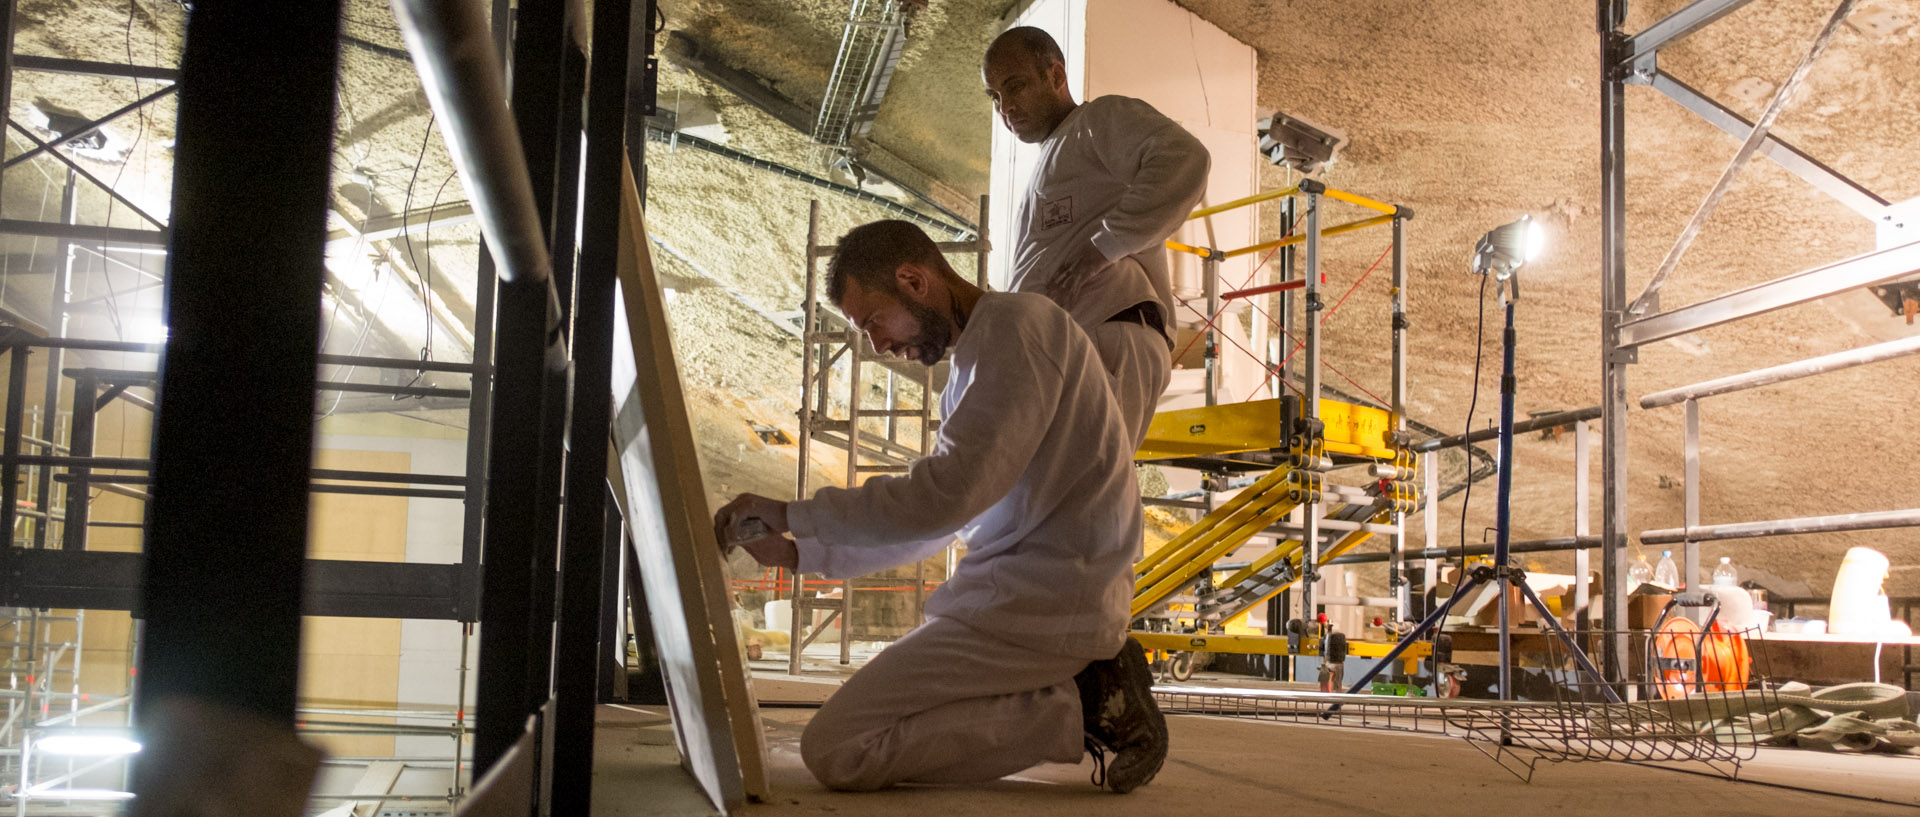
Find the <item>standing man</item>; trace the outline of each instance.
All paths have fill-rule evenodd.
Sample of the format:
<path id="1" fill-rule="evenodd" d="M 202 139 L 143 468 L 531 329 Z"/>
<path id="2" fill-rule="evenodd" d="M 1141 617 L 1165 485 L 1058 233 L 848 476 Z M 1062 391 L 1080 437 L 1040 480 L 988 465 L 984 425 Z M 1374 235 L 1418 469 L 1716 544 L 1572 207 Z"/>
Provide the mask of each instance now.
<path id="1" fill-rule="evenodd" d="M 1065 308 L 1092 338 L 1129 427 L 1134 449 L 1143 441 L 1158 400 L 1170 380 L 1173 304 L 1165 243 L 1204 195 L 1210 163 L 1206 148 L 1188 132 L 1141 100 L 1107 95 L 1076 105 L 1069 91 L 1063 53 L 1053 37 L 1035 27 L 1015 27 L 1001 34 L 987 50 L 982 75 L 1001 122 L 1022 142 L 1040 145 L 1040 160 L 1014 218 L 1012 291 L 1044 293 Z"/>
<path id="2" fill-rule="evenodd" d="M 812 498 L 788 503 L 748 494 L 735 498 L 715 516 L 718 539 L 746 548 L 761 564 L 834 577 L 858 576 L 928 557 L 965 530 L 970 549 L 953 575 L 926 600 L 926 621 L 855 673 L 813 717 L 802 736 L 802 759 L 824 786 L 866 791 L 904 782 L 964 783 L 989 781 L 1044 762 L 1076 763 L 1091 750 L 1099 767 L 1095 782 L 1124 793 L 1152 779 L 1168 750 L 1165 723 L 1151 696 L 1151 674 L 1140 645 L 1125 636 L 1141 520 L 1127 433 L 1089 339 L 1066 313 L 1038 294 L 985 293 L 956 274 L 927 234 L 906 221 L 881 221 L 855 228 L 840 240 L 828 267 L 828 298 L 881 352 L 931 365 L 953 353 L 936 446 L 902 475 L 875 477 L 858 486 L 820 488 Z"/>

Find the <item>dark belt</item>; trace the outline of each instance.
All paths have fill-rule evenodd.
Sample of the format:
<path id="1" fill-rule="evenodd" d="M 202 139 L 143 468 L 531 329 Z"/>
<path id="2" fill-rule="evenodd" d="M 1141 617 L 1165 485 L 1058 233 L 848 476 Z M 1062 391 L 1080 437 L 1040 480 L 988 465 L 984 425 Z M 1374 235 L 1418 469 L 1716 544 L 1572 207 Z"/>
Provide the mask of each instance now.
<path id="1" fill-rule="evenodd" d="M 1143 301 L 1120 311 L 1109 317 L 1105 322 L 1121 322 L 1134 323 L 1154 329 L 1164 335 L 1166 333 L 1164 320 L 1160 304 L 1153 301 Z"/>

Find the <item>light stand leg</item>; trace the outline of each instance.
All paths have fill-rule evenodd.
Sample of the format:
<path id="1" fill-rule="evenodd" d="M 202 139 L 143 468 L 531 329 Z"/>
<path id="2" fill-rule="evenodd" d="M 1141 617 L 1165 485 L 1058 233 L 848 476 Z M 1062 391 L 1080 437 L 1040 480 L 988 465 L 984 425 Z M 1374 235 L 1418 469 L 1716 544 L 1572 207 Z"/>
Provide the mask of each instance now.
<path id="1" fill-rule="evenodd" d="M 1487 574 L 1476 572 L 1465 582 L 1441 605 L 1424 619 L 1395 645 L 1393 649 L 1349 687 L 1346 694 L 1356 694 L 1388 667 L 1415 642 L 1437 626 L 1458 602 L 1465 598 L 1486 579 Z M 1338 711 L 1339 705 L 1335 704 L 1326 715 Z"/>
<path id="2" fill-rule="evenodd" d="M 1548 607 L 1526 583 L 1522 582 L 1519 586 L 1523 594 L 1541 615 L 1549 628 L 1563 643 L 1578 666 L 1596 682 L 1610 703 L 1622 703 L 1621 699 L 1576 641 L 1556 620 Z"/>

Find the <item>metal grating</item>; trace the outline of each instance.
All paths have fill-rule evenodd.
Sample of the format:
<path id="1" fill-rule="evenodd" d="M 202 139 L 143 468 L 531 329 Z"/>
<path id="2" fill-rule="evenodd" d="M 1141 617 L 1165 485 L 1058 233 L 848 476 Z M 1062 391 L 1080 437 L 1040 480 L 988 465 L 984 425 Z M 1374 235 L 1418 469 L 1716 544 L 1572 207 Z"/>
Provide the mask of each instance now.
<path id="1" fill-rule="evenodd" d="M 855 139 L 867 135 L 904 48 L 907 20 L 915 3 L 910 0 L 852 0 L 841 43 L 812 135 L 818 158 L 830 163 L 844 155 Z"/>

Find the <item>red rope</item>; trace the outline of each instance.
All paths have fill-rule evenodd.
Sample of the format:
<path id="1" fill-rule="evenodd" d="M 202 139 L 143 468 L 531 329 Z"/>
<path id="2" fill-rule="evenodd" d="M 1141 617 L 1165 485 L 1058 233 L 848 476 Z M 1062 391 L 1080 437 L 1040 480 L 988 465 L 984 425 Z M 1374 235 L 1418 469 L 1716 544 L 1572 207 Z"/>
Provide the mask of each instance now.
<path id="1" fill-rule="evenodd" d="M 1277 366 L 1269 367 L 1262 363 L 1265 373 L 1262 382 L 1242 400 L 1251 398 L 1284 368 L 1306 346 L 1305 342 L 1286 330 L 1278 321 L 1255 303 L 1250 301 L 1254 308 L 1276 328 L 1297 344 Z M 1357 288 L 1367 280 L 1393 250 L 1390 244 L 1367 269 L 1318 320 L 1322 326 L 1340 309 Z M 1203 335 L 1206 328 L 1218 329 L 1215 320 L 1225 311 L 1225 306 L 1211 317 L 1206 316 L 1184 299 L 1180 303 L 1204 320 L 1203 332 L 1195 335 L 1175 358 L 1179 358 Z M 1381 405 L 1389 404 L 1356 380 L 1323 360 L 1327 368 Z M 1259 357 L 1238 342 L 1230 333 L 1220 333 L 1245 354 L 1257 361 Z M 1300 389 L 1283 378 L 1279 381 L 1298 394 L 1304 395 Z M 1265 264 L 1267 259 L 1280 248 L 1275 248 L 1262 259 L 1261 265 Z M 1247 277 L 1250 283 L 1252 274 Z M 1260 265 L 1255 265 L 1256 272 Z"/>
<path id="2" fill-rule="evenodd" d="M 1252 279 L 1282 247 L 1276 246 L 1268 251 L 1252 269 L 1237 289 L 1245 289 Z M 1205 326 L 1212 327 L 1219 316 L 1227 309 L 1230 304 L 1225 304 L 1209 318 L 1189 305 L 1186 301 L 1181 301 L 1182 305 L 1186 306 L 1202 317 Z M 1173 360 L 1180 360 L 1205 331 L 1195 336 L 1173 356 Z M 1305 215 L 1301 215 L 1285 235 L 1290 236 L 1296 232 Z"/>

